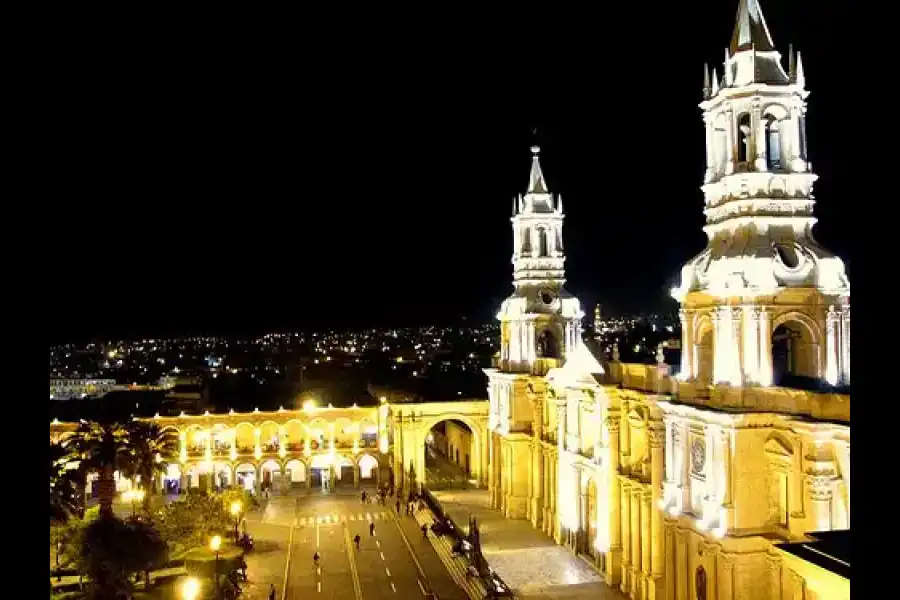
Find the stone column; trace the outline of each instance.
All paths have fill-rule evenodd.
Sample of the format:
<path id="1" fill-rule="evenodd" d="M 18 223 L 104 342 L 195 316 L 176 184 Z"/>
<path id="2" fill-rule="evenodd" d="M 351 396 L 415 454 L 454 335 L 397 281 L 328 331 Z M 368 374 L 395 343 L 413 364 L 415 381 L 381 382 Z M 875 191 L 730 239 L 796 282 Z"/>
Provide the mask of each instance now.
<path id="1" fill-rule="evenodd" d="M 675 547 L 674 526 L 672 521 L 666 520 L 664 527 L 665 545 L 665 570 L 664 585 L 665 595 L 663 596 L 667 600 L 674 600 L 676 595 L 675 592 L 675 582 L 676 578 L 675 565 L 676 552 Z"/>
<path id="2" fill-rule="evenodd" d="M 255 438 L 254 453 L 255 458 L 258 460 L 260 459 L 262 454 L 261 447 L 261 428 L 255 428 L 254 433 Z"/>
<path id="3" fill-rule="evenodd" d="M 607 416 L 606 425 L 609 435 L 608 442 L 609 446 L 608 451 L 609 463 L 605 470 L 609 481 L 608 497 L 609 505 L 609 549 L 607 561 L 606 583 L 611 586 L 616 585 L 620 580 L 620 567 L 622 559 L 621 518 L 622 505 L 620 501 L 619 462 L 619 430 L 620 422 L 617 414 L 611 413 Z"/>
<path id="4" fill-rule="evenodd" d="M 834 306 L 829 306 L 826 318 L 826 354 L 824 380 L 831 385 L 836 385 L 839 378 L 839 369 L 840 351 L 838 343 L 838 329 L 840 325 L 840 314 L 836 311 Z"/>
<path id="5" fill-rule="evenodd" d="M 640 496 L 641 512 L 640 510 L 641 517 L 640 521 L 641 529 L 640 543 L 641 557 L 641 569 L 642 597 L 654 599 L 657 597 L 652 585 L 655 580 L 651 581 L 651 556 L 653 535 L 651 529 L 652 513 L 659 513 L 655 510 L 651 510 L 652 491 L 647 489 L 642 489 Z"/>
<path id="6" fill-rule="evenodd" d="M 810 520 L 807 531 L 828 531 L 832 529 L 832 479 L 831 475 L 808 474 L 806 478 L 810 507 L 809 516 Z"/>
<path id="7" fill-rule="evenodd" d="M 626 470 L 629 466 L 630 444 L 630 426 L 628 422 L 629 407 L 630 403 L 627 399 L 622 399 L 619 417 L 621 434 L 619 439 L 620 443 L 619 448 L 619 461 L 620 471 L 623 466 Z"/>
<path id="8" fill-rule="evenodd" d="M 725 354 L 726 343 L 723 339 L 723 333 L 727 328 L 722 322 L 722 308 L 711 311 L 711 319 L 713 327 L 713 385 L 727 380 L 727 370 L 726 361 L 724 360 Z"/>
<path id="9" fill-rule="evenodd" d="M 743 321 L 743 373 L 745 378 L 752 382 L 757 382 L 759 377 L 759 352 L 758 348 L 759 340 L 759 318 L 758 311 L 752 306 L 743 307 L 742 313 Z"/>
<path id="10" fill-rule="evenodd" d="M 719 600 L 733 600 L 734 596 L 734 566 L 735 560 L 733 556 L 722 553 L 719 557 L 719 575 L 717 585 L 717 592 Z"/>
<path id="11" fill-rule="evenodd" d="M 688 559 L 687 555 L 688 549 L 687 539 L 688 535 L 687 531 L 676 527 L 675 532 L 675 552 L 676 556 L 675 565 L 675 582 L 676 600 L 689 600 L 688 593 L 690 589 L 688 579 L 690 575 L 688 572 Z"/>
<path id="12" fill-rule="evenodd" d="M 359 489 L 360 483 L 360 468 L 357 464 L 353 464 L 353 469 L 354 487 Z"/>
<path id="13" fill-rule="evenodd" d="M 635 483 L 631 486 L 630 495 L 630 503 L 631 507 L 630 514 L 631 519 L 630 526 L 631 531 L 630 535 L 631 541 L 631 582 L 630 591 L 633 596 L 640 596 L 641 588 L 641 581 L 640 577 L 642 570 L 641 541 L 641 503 L 642 485 Z"/>
<path id="14" fill-rule="evenodd" d="M 662 516 L 660 505 L 661 501 L 662 480 L 664 465 L 663 444 L 666 437 L 665 429 L 661 429 L 657 427 L 649 430 L 649 439 L 651 454 L 651 491 L 646 508 L 650 514 L 649 525 L 650 531 L 646 538 L 645 545 L 651 548 L 650 552 L 651 562 L 649 571 L 651 575 L 650 590 L 649 598 L 653 599 L 661 597 L 663 591 L 660 585 L 664 574 Z"/>
<path id="15" fill-rule="evenodd" d="M 182 467 L 187 460 L 187 438 L 185 432 L 179 432 L 179 459 L 182 465 Z"/>
<path id="16" fill-rule="evenodd" d="M 733 174 L 735 166 L 735 140 L 734 127 L 735 129 L 733 112 L 729 110 L 725 112 L 727 125 L 726 130 L 726 148 L 724 149 L 726 157 L 725 168 L 725 174 Z M 727 73 L 731 66 L 726 65 L 725 69 Z"/>
<path id="17" fill-rule="evenodd" d="M 758 382 L 760 386 L 768 386 L 772 385 L 773 370 L 772 357 L 772 343 L 770 327 L 770 314 L 765 308 L 761 308 L 758 313 L 759 319 L 759 357 Z"/>
<path id="18" fill-rule="evenodd" d="M 842 368 L 842 383 L 850 386 L 850 306 L 845 305 L 842 309 L 841 313 L 842 325 L 841 329 L 842 333 L 841 338 Z"/>
<path id="19" fill-rule="evenodd" d="M 789 570 L 789 575 L 791 582 L 791 600 L 804 600 L 805 596 L 805 581 L 801 576 L 792 570 Z"/>
<path id="20" fill-rule="evenodd" d="M 557 434 L 558 436 L 557 443 L 560 453 L 566 449 L 565 441 L 567 433 L 566 422 L 567 424 L 567 404 L 565 399 L 556 399 L 555 402 L 557 413 Z"/>
<path id="21" fill-rule="evenodd" d="M 755 171 L 764 172 L 768 171 L 766 153 L 765 125 L 765 121 L 762 117 L 760 102 L 754 101 L 751 112 L 751 147 L 754 155 L 747 157 L 754 162 Z"/>
<path id="22" fill-rule="evenodd" d="M 782 600 L 782 562 L 780 557 L 775 554 L 767 554 L 767 559 L 769 591 L 769 600 Z"/>
<path id="23" fill-rule="evenodd" d="M 531 521 L 533 526 L 539 529 L 542 522 L 544 473 L 543 468 L 543 447 L 540 436 L 542 428 L 543 412 L 543 398 L 538 394 L 534 394 L 531 399 L 533 412 L 532 431 L 532 478 Z"/>
<path id="24" fill-rule="evenodd" d="M 621 495 L 621 525 L 623 548 L 621 563 L 621 574 L 620 589 L 623 593 L 628 594 L 631 587 L 631 577 L 630 575 L 632 566 L 631 553 L 631 482 L 624 478 L 620 481 Z"/>
<path id="25" fill-rule="evenodd" d="M 681 337 L 681 364 L 679 376 L 684 382 L 693 379 L 695 375 L 693 365 L 690 349 L 692 348 L 690 325 L 687 311 L 683 309 L 679 309 L 679 316 L 682 334 Z"/>

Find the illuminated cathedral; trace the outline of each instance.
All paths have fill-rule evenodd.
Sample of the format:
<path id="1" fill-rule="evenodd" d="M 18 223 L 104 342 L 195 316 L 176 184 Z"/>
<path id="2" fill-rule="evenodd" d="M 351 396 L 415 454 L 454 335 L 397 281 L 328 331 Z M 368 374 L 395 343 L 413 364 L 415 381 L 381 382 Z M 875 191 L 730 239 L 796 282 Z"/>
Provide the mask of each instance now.
<path id="1" fill-rule="evenodd" d="M 595 564 L 607 583 L 633 598 L 724 599 L 849 598 L 849 565 L 829 548 L 850 523 L 850 287 L 842 261 L 822 247 L 812 235 L 815 172 L 806 152 L 806 79 L 800 54 L 777 52 L 757 0 L 740 0 L 735 27 L 722 70 L 707 70 L 701 105 L 706 133 L 705 207 L 707 246 L 682 268 L 680 286 L 672 291 L 682 308 L 681 368 L 607 361 L 589 336 L 582 336 L 580 303 L 565 288 L 562 199 L 552 192 L 541 170 L 539 148 L 534 147 L 527 192 L 515 199 L 513 214 L 513 292 L 500 308 L 501 349 L 487 373 L 489 401 L 488 482 L 491 504 L 510 518 L 524 519 Z"/>

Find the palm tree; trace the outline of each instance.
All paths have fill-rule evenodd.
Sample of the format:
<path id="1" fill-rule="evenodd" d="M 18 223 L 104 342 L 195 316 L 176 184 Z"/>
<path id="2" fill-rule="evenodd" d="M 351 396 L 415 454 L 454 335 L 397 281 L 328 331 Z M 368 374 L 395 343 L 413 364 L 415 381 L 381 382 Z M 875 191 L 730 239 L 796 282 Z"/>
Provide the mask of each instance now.
<path id="1" fill-rule="evenodd" d="M 76 431 L 70 443 L 76 457 L 81 461 L 79 469 L 83 475 L 95 470 L 98 474 L 97 487 L 101 518 L 112 516 L 112 506 L 115 494 L 115 485 L 114 474 L 117 470 L 124 474 L 132 471 L 132 456 L 128 443 L 128 432 L 122 425 L 115 423 L 91 423 L 83 422 Z"/>
<path id="2" fill-rule="evenodd" d="M 175 454 L 175 441 L 170 430 L 163 431 L 156 423 L 144 421 L 133 421 L 126 426 L 128 437 L 128 443 L 131 456 L 129 475 L 137 475 L 145 489 L 144 500 L 144 509 L 149 511 L 151 495 L 156 488 L 157 476 L 163 476 L 167 471 L 168 463 L 172 460 Z"/>
<path id="3" fill-rule="evenodd" d="M 83 511 L 83 482 L 80 470 L 69 468 L 73 457 L 68 448 L 60 444 L 51 442 L 48 459 L 50 490 L 50 521 L 61 523 L 76 515 L 80 516 Z"/>

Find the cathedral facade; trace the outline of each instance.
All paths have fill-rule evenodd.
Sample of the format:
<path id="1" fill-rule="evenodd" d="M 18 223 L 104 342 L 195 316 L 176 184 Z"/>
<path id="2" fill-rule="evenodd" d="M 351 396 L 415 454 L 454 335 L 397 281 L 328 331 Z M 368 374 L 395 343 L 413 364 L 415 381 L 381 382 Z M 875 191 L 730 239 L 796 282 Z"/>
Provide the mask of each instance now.
<path id="1" fill-rule="evenodd" d="M 501 350 L 487 373 L 489 402 L 488 485 L 492 505 L 510 518 L 525 519 L 593 563 L 608 583 L 633 598 L 701 599 L 843 597 L 843 581 L 827 577 L 789 552 L 791 545 L 813 541 L 812 532 L 849 529 L 850 479 L 850 293 L 843 263 L 818 244 L 812 234 L 815 176 L 806 150 L 805 119 L 807 93 L 801 57 L 790 52 L 784 68 L 756 0 L 740 0 L 735 28 L 721 74 L 708 71 L 701 106 L 707 136 L 707 165 L 704 182 L 707 247 L 683 267 L 681 284 L 672 294 L 681 304 L 683 358 L 676 377 L 667 365 L 636 365 L 607 360 L 587 335 L 582 340 L 580 304 L 565 290 L 562 202 L 548 188 L 534 147 L 528 191 L 513 202 L 513 293 L 500 307 Z"/>

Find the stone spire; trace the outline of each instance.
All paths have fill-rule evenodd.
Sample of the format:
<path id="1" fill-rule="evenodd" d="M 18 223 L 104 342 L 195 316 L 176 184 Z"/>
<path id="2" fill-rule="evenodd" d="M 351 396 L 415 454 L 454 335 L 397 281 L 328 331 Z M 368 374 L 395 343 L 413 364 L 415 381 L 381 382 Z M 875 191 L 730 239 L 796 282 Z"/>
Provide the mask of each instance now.
<path id="1" fill-rule="evenodd" d="M 528 193 L 533 193 L 544 194 L 548 193 L 547 187 L 540 164 L 539 158 L 540 148 L 537 144 L 531 147 L 532 157 L 532 164 L 530 173 L 529 184 L 527 190 Z"/>
<path id="2" fill-rule="evenodd" d="M 749 51 L 755 48 L 756 52 L 768 52 L 776 50 L 759 5 L 758 0 L 740 0 L 737 13 L 736 21 L 729 50 L 732 55 L 742 51 Z"/>

